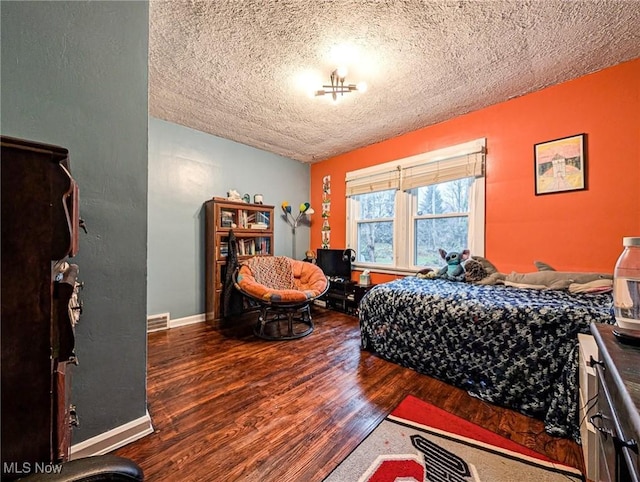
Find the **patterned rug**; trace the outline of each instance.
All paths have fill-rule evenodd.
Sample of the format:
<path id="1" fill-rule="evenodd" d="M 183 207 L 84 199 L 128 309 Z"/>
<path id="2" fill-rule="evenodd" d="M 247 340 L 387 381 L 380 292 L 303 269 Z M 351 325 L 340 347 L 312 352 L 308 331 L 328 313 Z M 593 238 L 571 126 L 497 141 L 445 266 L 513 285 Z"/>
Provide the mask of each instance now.
<path id="1" fill-rule="evenodd" d="M 576 469 L 553 461 L 545 456 L 409 395 L 401 403 L 325 480 L 325 482 L 408 482 L 412 481 L 423 482 L 527 482 L 584 481 L 582 474 Z"/>

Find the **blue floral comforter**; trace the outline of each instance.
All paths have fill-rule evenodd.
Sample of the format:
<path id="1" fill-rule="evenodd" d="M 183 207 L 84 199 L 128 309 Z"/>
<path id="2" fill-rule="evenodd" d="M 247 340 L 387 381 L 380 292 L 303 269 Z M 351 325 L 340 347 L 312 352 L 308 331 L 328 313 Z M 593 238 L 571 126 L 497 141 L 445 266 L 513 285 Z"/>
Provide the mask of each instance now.
<path id="1" fill-rule="evenodd" d="M 579 440 L 578 399 L 578 362 L 577 333 L 589 333 L 589 323 L 615 323 L 611 294 L 572 294 L 567 291 L 541 291 L 501 286 L 482 286 L 444 280 L 409 277 L 376 286 L 362 298 L 359 312 L 362 348 L 372 352 L 383 358 L 467 390 L 472 395 L 544 420 L 547 433 Z"/>

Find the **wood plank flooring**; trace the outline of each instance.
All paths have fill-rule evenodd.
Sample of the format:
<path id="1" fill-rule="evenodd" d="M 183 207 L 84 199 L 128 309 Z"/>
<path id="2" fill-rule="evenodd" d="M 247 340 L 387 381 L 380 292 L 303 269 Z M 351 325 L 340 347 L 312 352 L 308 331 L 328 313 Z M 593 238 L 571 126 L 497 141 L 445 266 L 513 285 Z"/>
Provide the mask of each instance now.
<path id="1" fill-rule="evenodd" d="M 358 321 L 354 317 L 314 307 L 315 332 L 300 340 L 276 342 L 259 340 L 251 334 L 252 317 L 239 319 L 234 328 L 218 329 L 204 323 L 148 334 L 148 407 L 156 432 L 118 450 L 115 454 L 133 459 L 143 468 L 147 481 L 217 481 L 306 482 L 321 481 L 406 395 L 411 394 L 555 459 L 583 470 L 582 449 L 571 440 L 555 438 L 544 433 L 542 422 L 470 397 L 466 392 L 381 359 L 360 349 Z"/>

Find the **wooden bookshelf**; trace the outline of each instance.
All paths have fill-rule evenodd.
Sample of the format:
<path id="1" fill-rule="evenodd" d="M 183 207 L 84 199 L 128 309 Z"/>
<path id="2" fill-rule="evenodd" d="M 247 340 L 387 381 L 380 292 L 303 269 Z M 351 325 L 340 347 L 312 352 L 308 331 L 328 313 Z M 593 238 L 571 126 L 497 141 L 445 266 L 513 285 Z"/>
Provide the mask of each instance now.
<path id="1" fill-rule="evenodd" d="M 206 238 L 205 242 L 206 262 L 205 276 L 206 294 L 206 315 L 208 321 L 219 321 L 222 317 L 222 295 L 224 279 L 226 274 L 227 258 L 229 247 L 229 234 L 232 230 L 236 237 L 238 248 L 238 257 L 240 261 L 255 256 L 272 256 L 274 248 L 273 230 L 274 212 L 274 206 L 230 201 L 224 198 L 214 198 L 205 202 L 206 227 L 205 232 Z"/>

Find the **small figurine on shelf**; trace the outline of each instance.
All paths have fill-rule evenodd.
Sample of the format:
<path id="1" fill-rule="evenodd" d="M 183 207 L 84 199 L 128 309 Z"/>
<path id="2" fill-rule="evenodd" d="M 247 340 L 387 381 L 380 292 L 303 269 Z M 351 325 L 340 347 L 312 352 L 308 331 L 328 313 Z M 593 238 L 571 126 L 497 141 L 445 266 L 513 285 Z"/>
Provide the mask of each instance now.
<path id="1" fill-rule="evenodd" d="M 230 201 L 243 201 L 243 200 L 239 192 L 233 189 L 227 192 L 227 199 Z"/>
<path id="2" fill-rule="evenodd" d="M 304 257 L 303 261 L 313 263 L 311 264 L 316 264 L 316 255 L 314 251 L 312 250 L 307 250 L 305 254 L 305 259 Z"/>

